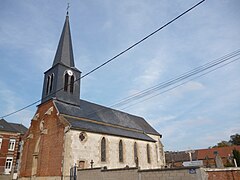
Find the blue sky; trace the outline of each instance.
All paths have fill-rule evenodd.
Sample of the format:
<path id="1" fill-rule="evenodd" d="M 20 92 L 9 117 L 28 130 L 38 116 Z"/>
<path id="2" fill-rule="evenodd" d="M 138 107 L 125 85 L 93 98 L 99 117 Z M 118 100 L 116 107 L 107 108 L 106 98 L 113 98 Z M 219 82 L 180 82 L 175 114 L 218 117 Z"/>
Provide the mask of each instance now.
<path id="1" fill-rule="evenodd" d="M 240 20 L 240 0 L 208 0 L 186 15 L 114 61 L 83 79 L 81 83 L 81 98 L 96 103 L 109 106 L 128 96 L 158 84 L 240 48 Z M 240 132 L 240 62 L 236 61 L 205 76 L 193 80 L 188 83 L 173 90 L 142 102 L 134 101 L 127 105 L 137 104 L 123 110 L 143 117 L 163 136 L 163 143 L 166 150 L 181 150 L 201 148 L 206 148 L 213 145 L 222 140 L 228 140 L 230 135 Z M 40 0 L 2 0 L 0 8 L 0 54 L 1 58 L 0 85 L 0 116 L 10 113 L 41 98 L 43 79 L 43 74 L 52 64 L 55 53 L 65 18 L 67 1 L 61 0 L 44 1 Z M 198 2 L 194 0 L 152 0 L 148 1 L 142 0 L 123 0 L 119 1 L 107 0 L 99 0 L 77 1 L 72 0 L 70 6 L 70 21 L 76 67 L 85 74 L 94 68 L 128 47 L 164 24 Z M 22 123 L 28 127 L 36 110 L 36 105 L 17 114 L 4 118 L 8 121 Z M 119 111 L 125 107 L 118 107 Z"/>

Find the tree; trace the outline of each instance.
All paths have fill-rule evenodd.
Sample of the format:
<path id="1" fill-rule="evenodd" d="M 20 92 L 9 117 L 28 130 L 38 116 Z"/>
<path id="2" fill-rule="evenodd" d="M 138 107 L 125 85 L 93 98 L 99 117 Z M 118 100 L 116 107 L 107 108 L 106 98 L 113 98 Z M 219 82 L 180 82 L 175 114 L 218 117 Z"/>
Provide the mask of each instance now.
<path id="1" fill-rule="evenodd" d="M 224 147 L 231 146 L 231 143 L 230 143 L 226 141 L 222 141 L 220 142 L 216 144 L 218 145 L 213 146 L 213 148 L 218 147 Z"/>
<path id="2" fill-rule="evenodd" d="M 238 150 L 234 149 L 233 152 L 233 158 L 236 159 L 237 166 L 239 167 L 240 165 L 240 152 Z"/>
<path id="3" fill-rule="evenodd" d="M 237 134 L 233 135 L 230 136 L 230 141 L 229 142 L 233 145 L 240 145 L 240 136 L 237 132 Z"/>

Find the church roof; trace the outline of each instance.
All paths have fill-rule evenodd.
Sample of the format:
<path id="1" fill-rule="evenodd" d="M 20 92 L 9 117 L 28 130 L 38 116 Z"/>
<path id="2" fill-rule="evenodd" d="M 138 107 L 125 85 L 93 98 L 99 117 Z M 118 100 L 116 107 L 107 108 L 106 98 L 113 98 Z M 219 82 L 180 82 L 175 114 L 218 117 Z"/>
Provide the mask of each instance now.
<path id="1" fill-rule="evenodd" d="M 5 119 L 0 119 L 0 131 L 11 132 L 23 134 L 27 131 L 27 128 L 21 124 L 14 123 L 10 123 L 4 120 Z"/>
<path id="2" fill-rule="evenodd" d="M 58 46 L 52 66 L 54 66 L 59 63 L 62 64 L 63 64 L 69 67 L 74 67 L 74 60 L 72 44 L 71 38 L 70 27 L 69 21 L 69 17 L 67 14 L 64 25 L 60 39 Z"/>
<path id="3" fill-rule="evenodd" d="M 78 129 L 101 133 L 121 136 L 150 141 L 155 141 L 146 134 L 161 135 L 155 130 L 141 117 L 136 116 L 123 112 L 106 107 L 89 102 L 84 100 L 80 100 L 80 106 L 71 105 L 54 99 L 54 103 L 59 113 L 59 114 L 63 115 L 66 120 L 70 123 L 72 129 Z"/>

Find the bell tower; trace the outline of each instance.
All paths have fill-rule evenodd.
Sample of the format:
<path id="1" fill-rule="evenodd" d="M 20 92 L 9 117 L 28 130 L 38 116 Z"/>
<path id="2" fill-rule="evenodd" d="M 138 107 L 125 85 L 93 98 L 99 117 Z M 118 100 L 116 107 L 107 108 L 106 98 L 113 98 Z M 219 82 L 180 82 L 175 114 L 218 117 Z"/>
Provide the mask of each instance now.
<path id="1" fill-rule="evenodd" d="M 42 95 L 42 99 L 41 104 L 51 99 L 56 99 L 68 103 L 76 105 L 80 105 L 80 81 L 81 73 L 76 67 L 75 69 L 73 51 L 71 37 L 69 20 L 69 16 L 67 12 L 65 21 L 60 39 L 58 45 L 54 60 L 51 68 L 44 73 L 44 79 Z"/>

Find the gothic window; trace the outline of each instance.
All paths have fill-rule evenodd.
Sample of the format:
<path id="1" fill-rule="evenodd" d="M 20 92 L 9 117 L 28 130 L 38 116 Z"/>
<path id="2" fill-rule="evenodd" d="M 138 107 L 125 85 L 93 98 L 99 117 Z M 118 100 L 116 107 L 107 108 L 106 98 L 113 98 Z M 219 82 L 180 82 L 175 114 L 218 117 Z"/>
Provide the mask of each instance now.
<path id="1" fill-rule="evenodd" d="M 50 80 L 50 76 L 47 77 L 47 82 L 46 95 L 49 93 L 49 86 Z"/>
<path id="2" fill-rule="evenodd" d="M 46 94 L 47 96 L 50 92 L 51 93 L 53 85 L 54 74 L 52 74 L 47 77 L 47 81 Z"/>
<path id="3" fill-rule="evenodd" d="M 123 162 L 123 144 L 121 139 L 119 142 L 119 162 Z"/>
<path id="4" fill-rule="evenodd" d="M 101 141 L 101 161 L 104 162 L 106 161 L 106 141 L 104 136 Z"/>
<path id="5" fill-rule="evenodd" d="M 135 141 L 134 146 L 134 160 L 136 164 L 138 160 L 137 146 L 137 143 Z"/>
<path id="6" fill-rule="evenodd" d="M 68 89 L 68 85 L 69 77 L 68 73 L 65 73 L 64 78 L 64 91 L 67 91 Z"/>
<path id="7" fill-rule="evenodd" d="M 70 93 L 73 93 L 74 87 L 74 76 L 72 75 L 70 79 Z"/>
<path id="8" fill-rule="evenodd" d="M 50 79 L 49 91 L 51 94 L 53 85 L 54 74 L 51 74 L 51 78 L 50 76 L 51 81 Z"/>
<path id="9" fill-rule="evenodd" d="M 150 154 L 150 147 L 148 143 L 147 146 L 147 162 L 150 163 L 151 163 Z"/>

